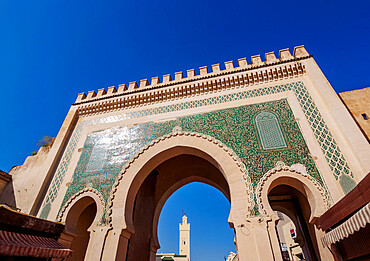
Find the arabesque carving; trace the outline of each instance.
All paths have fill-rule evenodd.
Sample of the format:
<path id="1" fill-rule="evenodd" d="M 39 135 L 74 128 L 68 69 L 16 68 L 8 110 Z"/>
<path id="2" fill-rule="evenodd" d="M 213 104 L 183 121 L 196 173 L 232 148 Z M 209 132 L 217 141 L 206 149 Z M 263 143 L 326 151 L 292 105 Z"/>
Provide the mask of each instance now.
<path id="1" fill-rule="evenodd" d="M 320 194 L 321 197 L 325 204 L 327 210 L 330 206 L 330 201 L 329 196 L 325 193 L 325 189 L 311 176 L 306 172 L 304 165 L 296 164 L 291 166 L 287 166 L 284 162 L 279 161 L 276 163 L 276 167 L 270 170 L 262 177 L 257 186 L 255 190 L 256 198 L 257 198 L 257 202 L 260 212 L 266 215 L 268 214 L 264 205 L 262 197 L 263 197 L 262 192 L 269 188 L 265 188 L 265 185 L 268 179 L 283 172 L 289 172 L 298 174 L 310 183 L 314 185 L 314 186 Z"/>
<path id="2" fill-rule="evenodd" d="M 122 179 L 125 174 L 132 164 L 147 150 L 157 144 L 165 140 L 171 139 L 180 136 L 189 136 L 198 138 L 206 140 L 216 145 L 224 151 L 227 157 L 231 157 L 239 169 L 242 176 L 245 182 L 247 194 L 248 205 L 250 206 L 248 210 L 249 212 L 253 209 L 254 205 L 253 194 L 253 187 L 247 170 L 244 164 L 236 154 L 235 152 L 220 141 L 208 135 L 192 132 L 188 132 L 176 131 L 176 128 L 173 133 L 164 136 L 157 139 L 153 141 L 148 145 L 142 149 L 134 156 L 131 159 L 123 168 L 112 189 L 111 196 L 110 196 L 108 205 L 109 209 L 109 224 L 112 220 L 112 213 L 113 201 L 115 197 L 115 194 Z"/>
<path id="3" fill-rule="evenodd" d="M 57 221 L 61 222 L 63 218 L 66 213 L 66 211 L 70 206 L 74 206 L 72 205 L 86 194 L 86 196 L 90 196 L 88 194 L 92 193 L 96 195 L 99 200 L 99 202 L 96 202 L 98 210 L 99 208 L 98 204 L 100 204 L 100 208 L 103 210 L 105 206 L 104 200 L 103 197 L 99 191 L 91 187 L 87 187 L 73 195 L 66 203 L 61 210 L 57 218 Z M 101 214 L 100 215 L 97 220 L 101 220 L 101 216 L 103 215 L 103 211 L 100 212 L 102 213 L 97 213 L 97 215 Z"/>

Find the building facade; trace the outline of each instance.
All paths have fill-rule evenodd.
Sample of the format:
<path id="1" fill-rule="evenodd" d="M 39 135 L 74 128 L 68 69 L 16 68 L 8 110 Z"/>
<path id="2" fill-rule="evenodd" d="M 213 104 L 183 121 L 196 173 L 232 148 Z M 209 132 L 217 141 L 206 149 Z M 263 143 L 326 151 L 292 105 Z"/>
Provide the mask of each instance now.
<path id="1" fill-rule="evenodd" d="M 228 221 L 235 232 L 238 260 L 283 260 L 275 226 L 279 219 L 274 211 L 283 212 L 293 221 L 303 239 L 302 248 L 306 260 L 334 260 L 332 253 L 319 242 L 326 233 L 315 226 L 317 218 L 354 188 L 370 170 L 370 149 L 367 139 L 312 57 L 303 46 L 297 46 L 292 55 L 288 49 L 280 50 L 278 58 L 273 52 L 266 53 L 263 61 L 259 55 L 251 57 L 251 64 L 244 58 L 238 60 L 237 65 L 232 61 L 226 62 L 223 69 L 219 64 L 212 65 L 211 71 L 205 66 L 196 74 L 194 69 L 188 70 L 186 76 L 181 72 L 159 78 L 154 76 L 150 82 L 146 79 L 126 85 L 79 94 L 75 103 L 71 107 L 51 148 L 40 150 L 38 154 L 27 159 L 24 165 L 11 169 L 12 183 L 5 188 L 0 200 L 10 201 L 23 212 L 54 221 L 65 222 L 65 230 L 59 241 L 75 251 L 71 260 L 155 260 L 158 247 L 157 226 L 160 212 L 165 202 L 174 191 L 191 182 L 203 182 L 219 189 L 232 204 Z"/>

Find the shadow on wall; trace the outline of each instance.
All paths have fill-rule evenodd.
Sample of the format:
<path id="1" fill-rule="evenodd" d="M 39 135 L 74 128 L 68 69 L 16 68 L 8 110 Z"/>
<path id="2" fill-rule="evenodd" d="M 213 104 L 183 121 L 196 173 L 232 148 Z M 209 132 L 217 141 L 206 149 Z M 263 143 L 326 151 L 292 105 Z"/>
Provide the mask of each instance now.
<path id="1" fill-rule="evenodd" d="M 13 181 L 11 180 L 10 180 L 4 189 L 4 190 L 0 196 L 0 204 L 6 205 L 7 206 L 15 210 L 18 210 L 17 206 L 16 208 L 16 203 L 14 191 Z"/>

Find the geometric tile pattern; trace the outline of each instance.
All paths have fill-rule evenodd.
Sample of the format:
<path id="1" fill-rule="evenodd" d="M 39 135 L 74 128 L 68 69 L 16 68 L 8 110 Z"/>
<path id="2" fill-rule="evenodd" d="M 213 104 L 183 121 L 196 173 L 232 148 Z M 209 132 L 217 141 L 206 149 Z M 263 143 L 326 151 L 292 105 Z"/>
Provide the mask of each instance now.
<path id="1" fill-rule="evenodd" d="M 348 175 L 352 178 L 355 178 L 349 166 L 329 129 L 325 123 L 312 98 L 309 94 L 307 90 L 302 82 L 297 82 L 299 83 L 295 84 L 293 89 L 304 113 L 311 127 L 312 131 L 324 154 L 327 162 L 335 177 L 337 179 L 342 175 Z M 347 193 L 350 191 L 343 190 Z"/>
<path id="2" fill-rule="evenodd" d="M 254 188 L 262 176 L 279 161 L 284 161 L 291 165 L 299 163 L 304 164 L 310 174 L 319 182 L 323 184 L 321 177 L 310 154 L 287 101 L 284 99 L 276 101 L 220 110 L 188 116 L 180 117 L 176 119 L 157 123 L 153 122 L 144 123 L 129 127 L 116 127 L 89 134 L 85 142 L 79 161 L 64 199 L 63 205 L 74 195 L 87 186 L 91 186 L 102 194 L 103 198 L 107 203 L 114 183 L 124 165 L 135 155 L 152 141 L 172 132 L 175 127 L 180 127 L 182 131 L 199 133 L 211 136 L 221 141 L 235 152 L 247 167 Z M 253 123 L 257 115 L 262 115 L 267 111 L 274 111 L 276 121 L 280 120 L 283 124 L 284 132 L 287 138 L 287 143 L 285 147 L 266 151 L 262 148 L 257 132 L 257 126 Z M 107 154 L 103 169 L 95 172 L 87 172 L 87 168 L 93 154 L 96 144 L 107 144 Z M 253 214 L 258 214 L 257 204 Z M 107 221 L 104 215 L 102 223 Z"/>
<path id="3" fill-rule="evenodd" d="M 70 141 L 59 165 L 44 202 L 41 217 L 47 217 L 50 205 L 56 197 L 59 189 L 69 165 L 72 154 L 76 149 L 77 140 L 79 140 L 82 129 L 90 125 L 95 125 L 103 123 L 123 121 L 122 120 L 181 110 L 245 99 L 288 91 L 293 91 L 311 127 L 311 129 L 336 179 L 340 178 L 340 184 L 346 194 L 354 186 L 353 175 L 345 159 L 331 133 L 324 121 L 312 98 L 301 80 L 292 83 L 249 90 L 248 88 L 241 92 L 207 98 L 207 99 L 184 102 L 179 102 L 175 104 L 154 108 L 145 109 L 127 113 L 119 111 L 113 116 L 102 116 L 94 119 L 86 118 L 82 118 L 75 128 Z M 250 173 L 258 173 L 251 179 L 256 181 L 261 173 L 269 171 L 264 167 L 270 165 L 264 163 L 266 157 L 255 155 L 245 159 L 247 168 Z M 280 122 L 282 116 L 289 114 L 290 109 L 285 100 L 286 105 L 284 111 L 280 108 L 268 109 L 268 111 L 272 111 L 280 117 Z M 212 136 L 228 145 L 224 138 L 231 137 L 238 139 L 235 128 L 230 134 L 219 129 L 219 131 L 225 135 L 221 137 Z M 303 148 L 297 152 L 301 159 L 306 159 L 309 155 L 307 147 Z M 315 177 L 318 182 L 323 183 L 317 172 L 314 171 L 312 167 L 308 166 L 308 172 Z M 280 124 L 285 135 L 292 135 L 291 131 L 284 131 L 286 122 Z M 247 128 L 252 127 L 256 130 L 255 122 L 251 121 Z M 212 121 L 207 123 L 215 127 L 219 122 Z M 207 134 L 203 129 L 208 125 L 199 125 L 204 127 L 197 132 Z M 289 165 L 294 164 L 283 158 L 281 160 Z M 260 139 L 256 139 L 260 148 L 262 149 Z M 287 149 L 289 149 L 291 144 L 287 138 Z M 256 168 L 256 172 L 252 172 L 250 168 Z M 232 149 L 242 158 L 235 148 Z M 259 163 L 255 165 L 250 163 L 251 161 Z M 280 110 L 280 114 L 277 114 L 275 110 Z M 263 103 L 255 106 L 264 106 Z M 78 189 L 83 189 L 82 184 Z M 295 121 L 293 116 L 291 123 Z M 244 114 L 249 112 L 238 112 Z M 228 127 L 223 124 L 223 128 Z"/>
<path id="4" fill-rule="evenodd" d="M 259 136 L 261 141 L 262 146 L 264 150 L 273 149 L 283 148 L 287 146 L 282 132 L 278 120 L 274 114 L 270 112 L 265 111 L 258 114 L 255 119 Z"/>

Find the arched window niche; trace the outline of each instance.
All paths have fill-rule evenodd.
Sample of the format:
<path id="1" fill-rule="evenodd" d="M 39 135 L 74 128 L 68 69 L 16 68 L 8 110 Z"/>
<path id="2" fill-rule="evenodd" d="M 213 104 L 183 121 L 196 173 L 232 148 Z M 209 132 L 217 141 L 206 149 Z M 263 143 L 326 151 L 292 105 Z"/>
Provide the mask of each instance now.
<path id="1" fill-rule="evenodd" d="M 263 149 L 265 150 L 285 148 L 287 145 L 283 133 L 276 115 L 272 113 L 267 111 L 263 111 L 256 115 L 255 122 L 260 140 Z"/>

